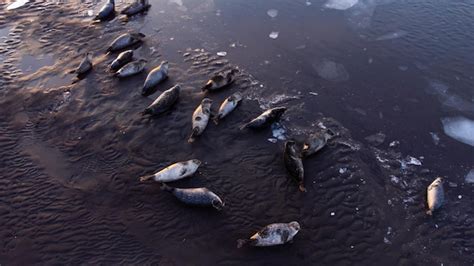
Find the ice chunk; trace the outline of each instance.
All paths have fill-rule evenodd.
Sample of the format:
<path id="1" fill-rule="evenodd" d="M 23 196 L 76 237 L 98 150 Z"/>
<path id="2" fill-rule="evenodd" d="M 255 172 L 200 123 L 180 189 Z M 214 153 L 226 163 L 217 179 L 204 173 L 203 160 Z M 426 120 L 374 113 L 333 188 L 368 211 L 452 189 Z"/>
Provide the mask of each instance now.
<path id="1" fill-rule="evenodd" d="M 272 143 L 277 143 L 278 140 L 275 138 L 268 138 L 267 140 Z"/>
<path id="2" fill-rule="evenodd" d="M 270 33 L 269 36 L 271 39 L 277 39 L 279 35 L 279 32 L 274 31 Z"/>
<path id="3" fill-rule="evenodd" d="M 430 132 L 430 134 L 432 137 L 433 141 L 435 145 L 439 145 L 440 139 L 437 133 L 434 132 Z"/>
<path id="4" fill-rule="evenodd" d="M 217 52 L 217 55 L 223 57 L 227 55 L 227 52 L 223 51 L 219 51 L 221 52 Z"/>
<path id="5" fill-rule="evenodd" d="M 466 175 L 465 180 L 466 183 L 474 184 L 474 169 L 471 169 L 469 173 Z"/>
<path id="6" fill-rule="evenodd" d="M 443 105 L 459 111 L 465 112 L 474 113 L 474 104 L 468 100 L 464 99 L 460 96 L 456 94 L 452 93 L 447 85 L 441 82 L 436 80 L 429 81 L 429 86 L 426 91 L 430 94 L 437 95 L 439 100 Z"/>
<path id="7" fill-rule="evenodd" d="M 331 81 L 339 82 L 341 81 L 345 81 L 349 79 L 349 75 L 343 65 L 327 59 L 324 59 L 319 62 L 313 63 L 313 67 L 321 78 Z"/>
<path id="8" fill-rule="evenodd" d="M 309 6 L 313 4 L 309 1 L 307 1 L 305 2 L 306 6 Z"/>
<path id="9" fill-rule="evenodd" d="M 474 147 L 474 121 L 463 117 L 449 117 L 441 119 L 441 120 L 445 134 L 456 140 Z"/>
<path id="10" fill-rule="evenodd" d="M 352 7 L 359 2 L 357 1 L 359 0 L 329 0 L 324 6 L 324 7 L 332 9 L 340 10 L 344 10 L 348 9 Z"/>
<path id="11" fill-rule="evenodd" d="M 407 158 L 405 162 L 406 164 L 413 165 L 421 166 L 422 164 L 420 160 L 416 158 L 411 156 L 407 156 Z"/>
<path id="12" fill-rule="evenodd" d="M 272 136 L 277 139 L 280 140 L 286 140 L 286 131 L 285 129 L 280 123 L 276 122 L 271 125 L 272 132 Z"/>
<path id="13" fill-rule="evenodd" d="M 394 39 L 400 38 L 408 34 L 408 32 L 401 30 L 398 31 L 389 33 L 388 33 L 381 36 L 376 39 L 376 41 L 382 41 Z"/>
<path id="14" fill-rule="evenodd" d="M 20 7 L 24 5 L 30 1 L 28 0 L 17 0 L 15 1 L 6 7 L 7 10 L 12 10 Z"/>
<path id="15" fill-rule="evenodd" d="M 270 9 L 267 11 L 267 15 L 271 17 L 272 18 L 273 18 L 277 17 L 278 13 L 278 10 L 274 9 Z"/>

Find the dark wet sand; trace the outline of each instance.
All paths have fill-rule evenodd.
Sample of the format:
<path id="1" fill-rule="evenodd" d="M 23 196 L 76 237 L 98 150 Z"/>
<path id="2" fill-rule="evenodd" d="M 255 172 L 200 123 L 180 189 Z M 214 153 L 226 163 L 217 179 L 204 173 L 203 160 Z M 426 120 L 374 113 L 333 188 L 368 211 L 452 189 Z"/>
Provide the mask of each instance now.
<path id="1" fill-rule="evenodd" d="M 457 112 L 444 109 L 435 96 L 426 96 L 426 80 L 438 79 L 451 85 L 448 78 L 441 75 L 447 68 L 463 79 L 461 89 L 471 84 L 464 68 L 466 48 L 456 31 L 451 32 L 452 40 L 460 49 L 439 55 L 429 70 L 415 70 L 416 39 L 405 50 L 405 57 L 394 55 L 399 48 L 396 42 L 380 43 L 373 40 L 393 30 L 377 30 L 379 16 L 372 15 L 372 27 L 365 31 L 354 12 L 341 18 L 332 10 L 320 11 L 321 3 L 276 1 L 255 4 L 239 1 L 184 1 L 182 6 L 164 1 L 152 1 L 153 6 L 147 16 L 138 16 L 125 23 L 118 18 L 105 24 L 91 25 L 87 10 L 97 10 L 99 5 L 80 3 L 62 4 L 30 3 L 15 11 L 5 11 L 5 4 L 0 4 L 0 33 L 7 32 L 0 46 L 0 99 L 2 114 L 0 118 L 0 233 L 0 265 L 46 264 L 275 265 L 435 265 L 472 265 L 474 245 L 473 186 L 464 182 L 464 176 L 473 166 L 473 148 L 443 135 L 439 118 Z M 330 146 L 305 161 L 307 194 L 299 192 L 296 184 L 288 179 L 282 161 L 283 140 L 271 144 L 272 130 L 240 132 L 238 126 L 261 112 L 261 107 L 289 106 L 282 122 L 289 136 L 300 140 L 322 125 L 340 133 Z M 120 81 L 108 73 L 107 67 L 114 57 L 105 54 L 106 46 L 119 34 L 132 29 L 141 31 L 148 36 L 143 45 L 135 50 L 135 57 L 148 58 L 147 71 L 167 59 L 170 63 L 170 79 L 158 86 L 158 92 L 148 97 L 139 94 L 146 73 Z M 172 184 L 177 187 L 205 186 L 222 196 L 227 205 L 222 212 L 184 206 L 153 183 L 140 183 L 137 178 L 175 162 L 195 158 L 204 162 L 195 176 Z M 191 130 L 191 114 L 205 95 L 199 89 L 211 74 L 237 67 L 241 70 L 235 84 L 220 92 L 206 95 L 214 100 L 213 110 L 232 92 L 241 91 L 245 96 L 241 105 L 217 126 L 211 122 L 203 135 L 192 145 L 185 142 Z M 236 248 L 236 239 L 247 237 L 266 224 L 297 220 L 303 228 L 292 244 L 264 249 Z M 178 103 L 169 114 L 153 119 L 145 119 L 139 114 L 162 91 L 180 82 L 183 89 Z M 446 176 L 447 204 L 433 217 L 425 216 L 425 188 L 437 175 Z M 77 66 L 86 51 L 94 52 L 94 69 L 84 80 L 72 85 L 68 70 Z M 381 146 L 373 146 L 363 138 L 380 131 L 388 136 Z M 327 73 L 324 66 L 321 75 L 321 62 L 341 64 L 347 73 Z M 422 166 L 401 164 L 408 156 L 424 157 Z M 432 130 L 441 136 L 441 145 L 435 146 L 429 134 Z M 279 13 L 273 21 L 265 14 L 268 9 L 278 7 Z M 300 21 L 313 20 L 314 16 L 328 24 L 315 23 L 310 27 Z M 277 40 L 268 39 L 268 34 L 276 29 L 280 32 Z M 427 53 L 436 53 L 444 48 L 428 46 Z M 445 17 L 457 17 L 454 4 Z M 400 71 L 399 65 L 408 65 L 410 71 Z M 393 140 L 401 141 L 399 146 L 388 147 Z M 218 51 L 227 51 L 227 57 L 216 56 Z M 393 4 L 392 13 L 404 6 Z M 373 65 L 365 63 L 373 57 Z"/>

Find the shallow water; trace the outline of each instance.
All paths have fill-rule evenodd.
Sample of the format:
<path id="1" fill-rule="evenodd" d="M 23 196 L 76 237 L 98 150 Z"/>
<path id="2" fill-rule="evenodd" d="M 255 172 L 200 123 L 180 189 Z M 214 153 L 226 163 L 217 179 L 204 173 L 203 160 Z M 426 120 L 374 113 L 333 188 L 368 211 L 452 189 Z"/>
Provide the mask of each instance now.
<path id="1" fill-rule="evenodd" d="M 428 1 L 409 2 L 384 0 L 336 1 L 238 1 L 156 0 L 148 13 L 124 21 L 120 16 L 106 23 L 92 24 L 89 9 L 97 12 L 102 4 L 97 1 L 78 1 L 65 4 L 30 2 L 18 9 L 5 10 L 9 3 L 0 4 L 0 25 L 4 38 L 0 38 L 0 86 L 2 113 L 0 120 L 1 173 L 0 206 L 0 233 L 4 242 L 0 249 L 0 264 L 118 264 L 142 264 L 155 262 L 163 265 L 262 264 L 314 265 L 319 264 L 417 264 L 472 265 L 474 244 L 473 184 L 466 181 L 474 166 L 474 151 L 464 126 L 450 126 L 446 133 L 446 118 L 460 118 L 472 122 L 474 100 L 471 3 Z M 143 97 L 139 94 L 146 72 L 124 80 L 115 79 L 108 71 L 108 65 L 115 57 L 105 54 L 106 47 L 118 34 L 130 30 L 139 30 L 147 35 L 144 44 L 134 50 L 134 58 L 147 58 L 147 72 L 164 60 L 170 61 L 170 78 L 151 96 Z M 152 183 L 139 183 L 137 178 L 175 162 L 195 158 L 204 162 L 195 176 L 171 185 L 178 187 L 205 186 L 222 196 L 227 205 L 223 212 L 185 207 Z M 233 68 L 241 70 L 234 85 L 220 92 L 206 95 L 212 99 L 214 109 L 233 92 L 240 91 L 245 95 L 241 105 L 217 126 L 211 122 L 203 135 L 192 145 L 185 142 L 191 130 L 191 114 L 205 95 L 199 90 L 211 74 Z M 300 139 L 325 126 L 339 134 L 324 150 L 304 161 L 308 193 L 300 193 L 295 183 L 288 179 L 282 161 L 284 138 Z M 236 239 L 247 237 L 267 223 L 298 221 L 303 228 L 292 244 L 268 249 L 236 249 Z M 162 91 L 179 82 L 183 89 L 178 103 L 170 113 L 151 120 L 138 114 Z M 268 107 L 288 106 L 281 123 L 259 132 L 240 132 L 238 127 Z M 438 176 L 444 176 L 447 202 L 432 218 L 425 215 L 425 189 Z M 84 79 L 71 85 L 74 75 L 68 74 L 89 50 L 94 56 L 94 69 Z M 117 2 L 118 9 L 124 8 L 124 1 Z M 268 37 L 271 32 L 278 32 L 277 38 Z M 384 135 L 375 142 L 370 136 Z"/>

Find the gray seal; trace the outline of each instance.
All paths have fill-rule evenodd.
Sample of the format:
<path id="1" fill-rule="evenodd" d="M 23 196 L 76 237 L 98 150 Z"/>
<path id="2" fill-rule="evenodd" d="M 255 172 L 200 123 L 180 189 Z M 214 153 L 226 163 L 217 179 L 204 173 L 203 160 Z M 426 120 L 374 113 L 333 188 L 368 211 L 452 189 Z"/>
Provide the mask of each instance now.
<path id="1" fill-rule="evenodd" d="M 125 33 L 114 39 L 110 45 L 107 50 L 107 52 L 115 52 L 126 48 L 138 43 L 142 42 L 145 36 L 144 34 L 140 33 Z"/>
<path id="2" fill-rule="evenodd" d="M 252 120 L 248 123 L 244 125 L 240 128 L 242 130 L 246 128 L 256 129 L 260 129 L 268 126 L 274 122 L 279 120 L 283 114 L 286 110 L 286 107 L 274 107 L 276 108 L 272 108 L 265 111 L 257 117 Z"/>
<path id="3" fill-rule="evenodd" d="M 114 75 L 120 78 L 123 78 L 138 74 L 144 70 L 147 61 L 145 59 L 141 59 L 137 61 L 133 61 L 129 63 L 128 63 L 117 71 Z"/>
<path id="4" fill-rule="evenodd" d="M 232 69 L 232 70 L 226 73 L 220 73 L 209 79 L 205 86 L 200 89 L 203 91 L 216 91 L 221 89 L 233 83 L 235 79 L 235 76 L 238 71 L 237 69 Z"/>
<path id="5" fill-rule="evenodd" d="M 211 206 L 220 211 L 224 208 L 224 203 L 218 195 L 208 189 L 204 187 L 198 188 L 188 188 L 184 189 L 180 188 L 174 188 L 169 186 L 165 184 L 162 184 L 161 189 L 165 191 L 169 192 L 175 196 L 178 200 L 186 204 L 196 206 L 209 207 Z"/>
<path id="6" fill-rule="evenodd" d="M 307 157 L 316 153 L 326 146 L 328 140 L 332 139 L 335 135 L 332 131 L 328 130 L 322 130 L 324 131 L 320 131 L 316 132 L 309 136 L 309 137 L 304 143 L 302 154 L 303 157 Z"/>
<path id="7" fill-rule="evenodd" d="M 147 96 L 153 93 L 153 91 L 154 87 L 168 78 L 168 73 L 169 65 L 168 61 L 162 61 L 160 65 L 152 70 L 151 70 L 146 79 L 143 86 L 142 90 L 142 94 L 143 96 Z"/>
<path id="8" fill-rule="evenodd" d="M 158 115 L 163 113 L 169 110 L 175 103 L 178 99 L 179 98 L 180 90 L 181 89 L 179 85 L 176 85 L 171 88 L 167 90 L 160 94 L 160 96 L 149 106 L 144 110 L 143 114 Z"/>
<path id="9" fill-rule="evenodd" d="M 428 210 L 425 212 L 429 215 L 432 215 L 434 211 L 438 209 L 443 205 L 445 196 L 444 197 L 444 192 L 442 178 L 438 177 L 428 186 L 427 191 L 427 200 Z"/>
<path id="10" fill-rule="evenodd" d="M 151 6 L 148 2 L 148 0 L 136 0 L 135 2 L 129 5 L 122 10 L 121 13 L 129 17 L 137 14 L 140 13 L 147 11 Z"/>
<path id="11" fill-rule="evenodd" d="M 89 52 L 85 54 L 84 57 L 77 68 L 69 72 L 72 74 L 76 74 L 78 77 L 83 76 L 89 72 L 93 67 L 92 58 L 92 54 Z"/>
<path id="12" fill-rule="evenodd" d="M 191 159 L 191 160 L 179 162 L 172 164 L 161 170 L 151 175 L 146 175 L 139 178 L 140 181 L 143 182 L 152 179 L 157 182 L 171 182 L 179 180 L 193 175 L 197 170 L 202 162 L 196 159 Z"/>
<path id="13" fill-rule="evenodd" d="M 212 100 L 208 98 L 204 98 L 201 102 L 201 103 L 195 110 L 192 116 L 192 132 L 188 140 L 189 144 L 195 141 L 196 137 L 201 135 L 204 131 L 207 126 L 210 117 L 211 111 Z"/>
<path id="14" fill-rule="evenodd" d="M 103 21 L 108 19 L 112 17 L 115 13 L 115 4 L 114 0 L 108 0 L 102 7 L 97 15 L 96 14 L 95 20 L 98 20 Z"/>
<path id="15" fill-rule="evenodd" d="M 248 239 L 240 239 L 236 242 L 238 242 L 237 247 L 240 248 L 246 245 L 261 247 L 280 245 L 287 243 L 293 240 L 294 236 L 299 232 L 301 228 L 299 222 L 293 221 L 289 223 L 276 223 L 268 225 L 263 228 Z"/>
<path id="16" fill-rule="evenodd" d="M 214 120 L 214 121 L 216 125 L 220 122 L 218 121 L 222 119 L 225 117 L 236 108 L 239 103 L 242 99 L 242 96 L 240 92 L 236 92 L 224 100 L 224 101 L 221 105 L 218 111 L 218 113 Z"/>
<path id="17" fill-rule="evenodd" d="M 284 163 L 287 170 L 291 177 L 298 182 L 300 191 L 306 192 L 304 184 L 304 168 L 301 156 L 296 149 L 296 144 L 294 140 L 290 140 L 285 143 L 284 156 Z"/>
<path id="18" fill-rule="evenodd" d="M 131 61 L 132 61 L 133 57 L 133 50 L 128 50 L 119 54 L 115 60 L 111 63 L 110 68 L 112 71 L 116 71 L 118 70 Z"/>

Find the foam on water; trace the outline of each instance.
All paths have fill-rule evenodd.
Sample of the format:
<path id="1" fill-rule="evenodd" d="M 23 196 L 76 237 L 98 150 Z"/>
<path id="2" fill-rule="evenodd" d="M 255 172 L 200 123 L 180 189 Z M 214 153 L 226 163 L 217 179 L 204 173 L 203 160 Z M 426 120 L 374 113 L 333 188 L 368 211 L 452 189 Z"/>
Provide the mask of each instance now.
<path id="1" fill-rule="evenodd" d="M 341 10 L 346 10 L 352 7 L 358 3 L 358 0 L 329 0 L 329 1 L 325 3 L 324 7 L 332 9 Z"/>
<path id="2" fill-rule="evenodd" d="M 463 117 L 449 117 L 441 119 L 441 120 L 445 134 L 456 140 L 474 147 L 474 121 Z"/>

